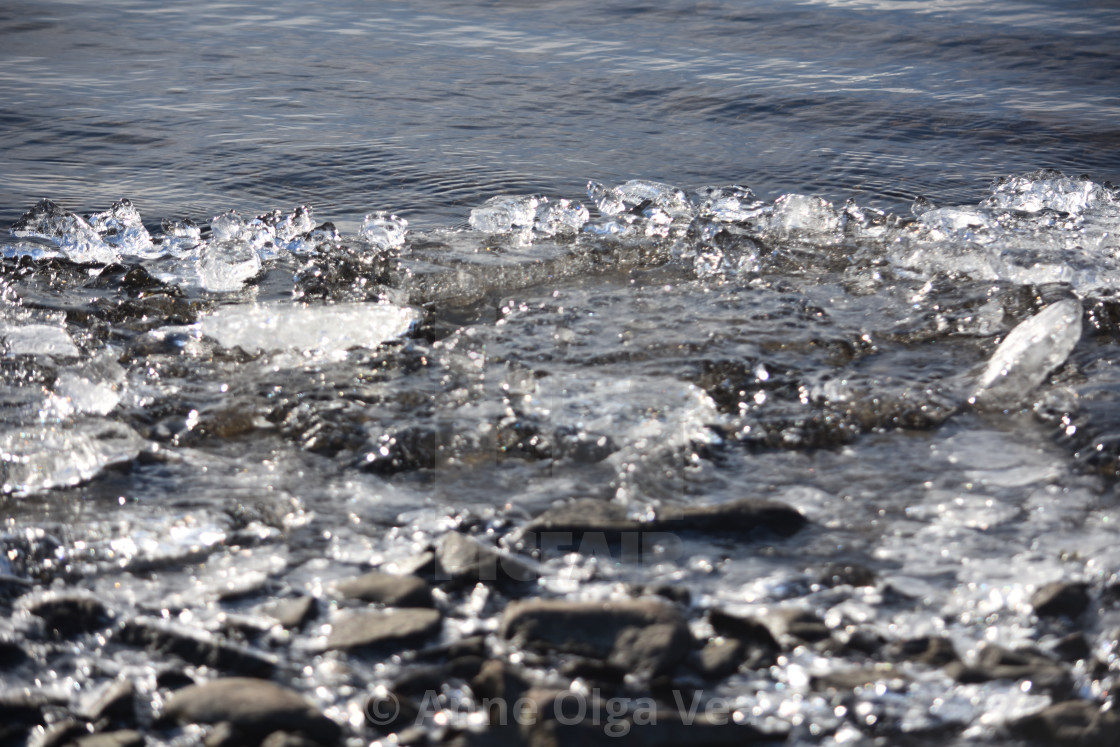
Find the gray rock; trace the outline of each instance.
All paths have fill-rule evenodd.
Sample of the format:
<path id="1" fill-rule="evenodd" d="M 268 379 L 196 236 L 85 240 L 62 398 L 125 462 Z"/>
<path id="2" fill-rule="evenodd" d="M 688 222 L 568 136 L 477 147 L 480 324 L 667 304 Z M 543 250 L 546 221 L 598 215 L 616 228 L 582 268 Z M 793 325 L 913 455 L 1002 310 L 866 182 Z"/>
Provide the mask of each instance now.
<path id="1" fill-rule="evenodd" d="M 653 518 L 643 520 L 629 517 L 625 507 L 593 499 L 580 499 L 549 510 L 529 523 L 525 531 L 532 533 L 571 533 L 575 542 L 588 533 L 603 533 L 609 540 L 620 533 L 637 532 L 695 532 L 718 536 L 751 537 L 768 533 L 784 537 L 793 535 L 807 524 L 807 519 L 797 510 L 785 504 L 769 500 L 747 498 L 720 504 L 696 506 L 665 505 L 657 509 Z"/>
<path id="2" fill-rule="evenodd" d="M 1066 617 L 1072 619 L 1079 617 L 1089 606 L 1090 600 L 1087 584 L 1080 583 L 1052 582 L 1041 587 L 1031 596 L 1031 603 L 1036 614 L 1040 617 Z"/>
<path id="3" fill-rule="evenodd" d="M 140 732 L 133 730 L 122 730 L 118 731 L 91 734 L 79 737 L 70 743 L 74 747 L 142 747 L 145 743 L 145 739 Z"/>
<path id="4" fill-rule="evenodd" d="M 273 657 L 246 647 L 223 641 L 209 633 L 149 619 L 137 618 L 125 623 L 115 636 L 122 643 L 145 648 L 163 654 L 172 654 L 193 665 L 211 667 L 219 670 L 254 676 L 270 676 L 277 668 L 277 660 Z"/>
<path id="5" fill-rule="evenodd" d="M 94 597 L 81 594 L 48 595 L 27 605 L 28 612 L 36 616 L 42 618 L 47 628 L 58 635 L 67 637 L 103 629 L 110 621 L 110 615 L 102 602 Z"/>
<path id="6" fill-rule="evenodd" d="M 1120 715 L 1114 710 L 1102 711 L 1099 704 L 1082 700 L 1072 700 L 1052 705 L 1037 713 L 1025 717 L 1010 725 L 1009 730 L 1016 736 L 1045 744 L 1066 745 L 1073 747 L 1120 747 Z"/>
<path id="7" fill-rule="evenodd" d="M 215 724 L 228 723 L 238 732 L 257 741 L 276 731 L 297 732 L 315 740 L 318 744 L 335 744 L 341 736 L 341 728 L 296 692 L 266 680 L 236 677 L 221 679 L 188 687 L 175 693 L 168 702 L 164 711 L 165 716 L 182 724 Z"/>
<path id="8" fill-rule="evenodd" d="M 503 552 L 459 532 L 448 532 L 441 539 L 436 551 L 436 564 L 435 577 L 437 581 L 448 581 L 455 585 L 472 585 L 479 582 L 500 585 L 534 581 L 539 575 L 523 561 L 508 553 Z"/>
<path id="9" fill-rule="evenodd" d="M 658 601 L 641 599 L 605 602 L 571 602 L 560 600 L 531 600 L 508 605 L 499 627 L 501 635 L 530 648 L 561 651 L 604 660 L 633 672 L 648 675 L 666 674 L 690 652 L 693 641 L 683 617 L 674 605 Z"/>
<path id="10" fill-rule="evenodd" d="M 640 715 L 637 709 L 628 713 L 608 710 L 604 701 L 585 697 L 580 704 L 574 701 L 570 692 L 545 692 L 534 689 L 525 696 L 534 703 L 537 718 L 523 727 L 522 734 L 530 747 L 584 747 L 607 746 L 676 747 L 691 745 L 714 747 L 736 747 L 740 745 L 781 741 L 788 735 L 781 733 L 767 733 L 747 724 L 737 724 L 732 717 L 731 708 L 706 707 L 698 702 L 694 717 L 688 718 L 688 710 L 693 704 L 692 697 L 685 696 L 679 704 L 656 706 Z M 586 714 L 582 721 L 573 721 L 573 713 L 582 704 Z"/>
<path id="11" fill-rule="evenodd" d="M 125 678 L 114 681 L 96 691 L 88 702 L 81 707 L 81 715 L 92 721 L 98 721 L 103 720 L 133 722 L 135 718 L 135 689 L 133 683 L 130 679 Z"/>
<path id="12" fill-rule="evenodd" d="M 980 683 L 996 680 L 1029 680 L 1039 689 L 1063 692 L 1068 690 L 1072 682 L 1070 674 L 1061 663 L 1053 660 L 1038 651 L 1027 649 L 1011 650 L 991 644 L 985 644 L 979 649 L 976 663 L 971 665 L 959 661 L 951 662 L 945 666 L 945 673 L 964 684 Z"/>
<path id="13" fill-rule="evenodd" d="M 298 629 L 317 616 L 318 611 L 316 599 L 309 595 L 282 599 L 268 603 L 260 608 L 261 613 L 275 620 L 286 629 Z"/>
<path id="14" fill-rule="evenodd" d="M 696 656 L 694 667 L 699 675 L 709 680 L 718 680 L 733 674 L 744 660 L 745 648 L 742 642 L 737 639 L 719 637 L 710 640 Z"/>
<path id="15" fill-rule="evenodd" d="M 442 625 L 442 616 L 437 610 L 420 608 L 405 608 L 385 611 L 373 610 L 343 611 L 332 622 L 332 630 L 327 639 L 327 648 L 344 650 L 367 649 L 383 652 L 394 652 L 421 643 L 439 632 Z"/>
<path id="16" fill-rule="evenodd" d="M 345 597 L 393 607 L 433 607 L 434 603 L 431 589 L 426 582 L 416 576 L 400 576 L 376 571 L 372 571 L 357 577 L 340 581 L 335 586 L 338 592 Z"/>

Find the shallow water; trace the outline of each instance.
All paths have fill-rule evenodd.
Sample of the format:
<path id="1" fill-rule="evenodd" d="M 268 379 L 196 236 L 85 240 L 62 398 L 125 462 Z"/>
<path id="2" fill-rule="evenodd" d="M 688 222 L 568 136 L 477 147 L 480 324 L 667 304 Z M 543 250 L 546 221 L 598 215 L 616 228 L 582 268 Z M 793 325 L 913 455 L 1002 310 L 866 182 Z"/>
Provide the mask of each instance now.
<path id="1" fill-rule="evenodd" d="M 11 3 L 1 10 L 4 178 L 0 183 L 2 269 L 0 446 L 3 456 L 2 637 L 29 641 L 34 661 L 3 672 L 4 684 L 78 697 L 123 672 L 159 707 L 167 662 L 93 633 L 66 643 L 42 637 L 22 591 L 93 591 L 117 617 L 168 618 L 276 653 L 286 680 L 369 743 L 361 703 L 409 666 L 408 659 L 361 666 L 320 646 L 340 603 L 328 587 L 371 566 L 402 570 L 454 528 L 516 550 L 529 519 L 572 497 L 615 502 L 636 518 L 667 506 L 770 497 L 803 511 L 811 525 L 790 539 L 689 536 L 640 563 L 581 553 L 536 556 L 540 595 L 597 600 L 664 583 L 690 590 L 693 634 L 707 638 L 709 609 L 756 616 L 789 604 L 820 616 L 837 646 L 793 646 L 774 664 L 701 685 L 800 745 L 1008 739 L 1008 724 L 1067 696 L 1111 705 L 1117 669 L 1117 395 L 1120 193 L 1105 181 L 1120 172 L 1115 140 L 1117 12 L 1105 4 L 1072 12 L 1052 3 L 574 3 L 333 4 L 328 8 L 215 4 L 180 9 L 122 4 Z M 893 644 L 944 635 L 967 660 L 985 643 L 1055 652 L 1069 633 L 1083 634 L 1089 653 L 1065 664 L 1070 684 L 1059 693 L 1020 677 L 972 683 L 904 659 L 877 686 L 830 693 L 813 678 L 879 664 Z M 440 592 L 445 641 L 496 629 L 507 591 Z M 324 599 L 324 615 L 302 636 L 264 637 L 261 604 L 299 592 Z M 1052 580 L 1088 584 L 1090 609 L 1074 621 L 1036 615 L 1031 594 Z M 553 686 L 577 686 L 543 663 L 534 674 Z"/>

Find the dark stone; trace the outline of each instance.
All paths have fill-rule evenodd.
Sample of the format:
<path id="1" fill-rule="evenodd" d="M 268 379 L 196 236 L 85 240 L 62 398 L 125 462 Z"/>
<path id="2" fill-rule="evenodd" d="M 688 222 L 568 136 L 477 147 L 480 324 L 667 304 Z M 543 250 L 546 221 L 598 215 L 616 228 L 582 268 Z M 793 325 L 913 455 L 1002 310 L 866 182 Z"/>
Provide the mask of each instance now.
<path id="1" fill-rule="evenodd" d="M 191 685 L 197 684 L 194 679 L 184 672 L 178 669 L 168 669 L 159 673 L 156 678 L 156 684 L 158 688 L 169 690 L 178 690 Z"/>
<path id="2" fill-rule="evenodd" d="M 683 607 L 688 607 L 691 603 L 691 593 L 688 587 L 668 584 L 651 584 L 653 585 L 635 586 L 632 591 L 637 597 L 646 594 L 659 596 L 681 605 Z"/>
<path id="3" fill-rule="evenodd" d="M 94 694 L 89 703 L 82 708 L 82 715 L 92 721 L 98 721 L 105 719 L 114 722 L 134 723 L 136 715 L 135 706 L 135 689 L 133 683 L 130 679 L 118 679 L 103 687 Z"/>
<path id="4" fill-rule="evenodd" d="M 740 745 L 781 741 L 787 734 L 763 732 L 751 725 L 735 723 L 730 710 L 707 709 L 698 702 L 695 718 L 687 718 L 689 709 L 693 704 L 692 696 L 685 695 L 670 707 L 642 711 L 640 706 L 626 713 L 609 710 L 605 701 L 583 698 L 582 704 L 587 714 L 582 721 L 572 722 L 578 705 L 570 692 L 552 692 L 530 691 L 526 697 L 533 701 L 538 717 L 522 731 L 529 747 L 586 747 L 628 745 L 641 745 L 645 747 L 677 747 L 685 745 L 702 745 L 706 747 L 736 747 Z"/>
<path id="5" fill-rule="evenodd" d="M 21 646 L 17 642 L 6 640 L 0 640 L 0 670 L 4 670 L 13 669 L 27 662 L 30 658 Z"/>
<path id="6" fill-rule="evenodd" d="M 438 610 L 419 608 L 405 608 L 385 611 L 367 610 L 341 612 L 332 622 L 332 630 L 327 639 L 327 648 L 348 650 L 359 649 L 368 649 L 380 652 L 396 652 L 419 643 L 437 634 L 441 628 L 442 618 Z"/>
<path id="7" fill-rule="evenodd" d="M 240 733 L 259 740 L 276 731 L 299 732 L 313 739 L 319 744 L 336 744 L 341 736 L 341 728 L 296 692 L 265 680 L 237 677 L 217 680 L 189 687 L 175 693 L 169 700 L 164 711 L 165 716 L 182 724 L 213 724 L 228 723 Z"/>
<path id="8" fill-rule="evenodd" d="M 1045 585 L 1038 589 L 1031 597 L 1031 603 L 1036 614 L 1040 617 L 1066 617 L 1072 619 L 1079 617 L 1089 606 L 1090 600 L 1087 584 L 1078 583 L 1054 582 Z"/>
<path id="9" fill-rule="evenodd" d="M 302 628 L 305 624 L 316 617 L 318 613 L 317 603 L 314 597 L 307 595 L 296 597 L 276 600 L 265 605 L 260 609 L 261 613 L 275 620 L 283 627 L 290 630 Z"/>
<path id="10" fill-rule="evenodd" d="M 400 576 L 373 571 L 357 577 L 338 582 L 335 589 L 345 597 L 393 607 L 433 607 L 434 603 L 431 589 L 426 582 L 416 576 Z"/>
<path id="11" fill-rule="evenodd" d="M 103 603 L 96 598 L 82 595 L 52 595 L 30 603 L 27 608 L 30 613 L 42 618 L 47 628 L 62 638 L 103 629 L 110 622 L 110 616 Z"/>
<path id="12" fill-rule="evenodd" d="M 781 608 L 772 611 L 766 615 L 765 622 L 778 640 L 785 636 L 804 642 L 815 642 L 828 639 L 833 631 L 818 617 L 809 611 L 797 608 Z"/>
<path id="13" fill-rule="evenodd" d="M 1052 649 L 1054 653 L 1061 657 L 1064 661 L 1074 662 L 1081 660 L 1086 660 L 1090 658 L 1092 650 L 1083 633 L 1079 632 L 1074 632 L 1062 638 L 1055 643 Z"/>
<path id="14" fill-rule="evenodd" d="M 411 697 L 394 691 L 390 692 L 379 691 L 365 700 L 364 709 L 367 721 L 383 733 L 394 733 L 416 723 L 420 714 L 420 706 Z"/>
<path id="15" fill-rule="evenodd" d="M 393 682 L 391 689 L 395 694 L 416 695 L 422 695 L 429 691 L 439 691 L 448 678 L 446 670 L 439 666 L 424 666 L 410 669 Z"/>
<path id="16" fill-rule="evenodd" d="M 61 747 L 72 744 L 76 739 L 91 734 L 86 723 L 72 718 L 66 718 L 50 724 L 35 742 L 36 747 Z"/>
<path id="17" fill-rule="evenodd" d="M 9 600 L 16 599 L 34 588 L 34 584 L 29 580 L 8 574 L 0 574 L 0 600 Z"/>
<path id="18" fill-rule="evenodd" d="M 1114 710 L 1102 711 L 1099 704 L 1082 700 L 1072 700 L 1055 704 L 1012 723 L 1009 728 L 1013 735 L 1040 743 L 1081 747 L 1120 747 L 1120 715 Z"/>
<path id="19" fill-rule="evenodd" d="M 122 643 L 140 647 L 163 654 L 171 654 L 194 666 L 206 666 L 220 670 L 253 676 L 270 676 L 277 668 L 277 660 L 273 657 L 246 647 L 222 641 L 211 634 L 158 621 L 139 618 L 126 622 L 115 636 Z"/>
<path id="20" fill-rule="evenodd" d="M 474 655 L 463 655 L 447 661 L 447 674 L 451 677 L 465 680 L 469 680 L 477 675 L 486 660 L 482 656 Z"/>
<path id="21" fill-rule="evenodd" d="M 694 669 L 703 677 L 708 680 L 718 680 L 735 673 L 744 660 L 745 648 L 743 643 L 737 639 L 720 637 L 711 639 L 696 655 Z"/>
<path id="22" fill-rule="evenodd" d="M 40 693 L 33 694 L 17 692 L 0 694 L 0 727 L 12 725 L 34 725 L 43 723 L 43 708 L 54 703 Z"/>
<path id="23" fill-rule="evenodd" d="M 513 639 L 530 648 L 553 650 L 601 659 L 634 672 L 649 675 L 668 674 L 691 650 L 693 641 L 685 620 L 677 608 L 671 604 L 648 599 L 602 602 L 576 602 L 536 599 L 508 605 L 501 622 L 499 634 L 508 639 Z"/>
<path id="24" fill-rule="evenodd" d="M 562 675 L 573 679 L 580 678 L 598 684 L 615 686 L 623 684 L 627 673 L 623 668 L 601 660 L 576 657 L 562 663 L 559 670 Z"/>
<path id="25" fill-rule="evenodd" d="M 777 652 L 782 649 L 769 627 L 754 619 L 739 616 L 717 609 L 713 609 L 709 611 L 708 619 L 714 630 L 720 635 L 737 639 L 747 646 L 760 648 L 767 651 Z"/>
<path id="26" fill-rule="evenodd" d="M 888 658 L 894 661 L 908 660 L 924 664 L 931 667 L 942 667 L 952 662 L 958 662 L 960 659 L 952 643 L 948 638 L 940 637 L 923 637 L 895 642 L 886 647 L 885 652 Z"/>
<path id="27" fill-rule="evenodd" d="M 824 586 L 833 587 L 846 585 L 855 587 L 872 586 L 876 585 L 876 576 L 875 572 L 863 565 L 856 563 L 833 563 L 823 568 L 818 577 L 818 582 Z"/>
<path id="28" fill-rule="evenodd" d="M 490 660 L 483 665 L 478 675 L 470 681 L 470 687 L 476 699 L 489 701 L 487 714 L 491 725 L 496 726 L 512 723 L 511 719 L 512 715 L 509 711 L 528 689 L 528 683 L 517 674 L 506 662 L 499 660 Z"/>
<path id="29" fill-rule="evenodd" d="M 991 644 L 985 644 L 979 649 L 976 665 L 968 665 L 961 661 L 951 662 L 945 666 L 945 673 L 963 684 L 972 684 L 1004 679 L 1013 681 L 1028 680 L 1040 689 L 1062 692 L 1067 691 L 1071 684 L 1070 674 L 1062 665 L 1037 651 L 1029 649 L 1011 650 Z"/>
<path id="30" fill-rule="evenodd" d="M 435 578 L 439 581 L 447 581 L 454 585 L 472 585 L 480 582 L 501 585 L 515 584 L 534 581 L 540 575 L 523 561 L 510 554 L 505 553 L 458 532 L 449 532 L 442 537 L 436 551 L 436 563 Z"/>
<path id="31" fill-rule="evenodd" d="M 529 523 L 525 530 L 535 536 L 543 533 L 572 535 L 572 541 L 578 544 L 589 533 L 601 534 L 612 544 L 621 543 L 623 534 L 633 532 L 699 533 L 739 538 L 770 534 L 785 537 L 793 535 L 807 524 L 807 519 L 797 510 L 785 504 L 762 499 L 747 498 L 721 504 L 694 506 L 665 505 L 658 508 L 653 519 L 641 520 L 628 517 L 626 507 L 593 499 L 580 499 L 549 510 Z M 537 544 L 546 544 L 556 537 L 534 537 Z"/>

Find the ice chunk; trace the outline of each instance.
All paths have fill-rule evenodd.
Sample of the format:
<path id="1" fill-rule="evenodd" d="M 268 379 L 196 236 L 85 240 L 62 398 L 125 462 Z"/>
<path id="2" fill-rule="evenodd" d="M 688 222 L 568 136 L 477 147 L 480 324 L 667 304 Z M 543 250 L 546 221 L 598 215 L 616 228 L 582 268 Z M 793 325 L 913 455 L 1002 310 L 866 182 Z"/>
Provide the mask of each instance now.
<path id="1" fill-rule="evenodd" d="M 240 290 L 246 281 L 257 275 L 261 270 L 262 265 L 260 256 L 254 248 L 244 243 L 226 240 L 207 243 L 201 250 L 197 265 L 200 286 L 207 290 L 218 292 L 228 292 Z"/>
<path id="2" fill-rule="evenodd" d="M 57 425 L 30 426 L 0 432 L 0 470 L 3 494 L 27 495 L 62 486 L 75 485 L 90 479 L 106 467 L 135 459 L 145 443 L 138 434 L 123 424 L 102 420 L 69 426 Z"/>
<path id="3" fill-rule="evenodd" d="M 699 213 L 702 218 L 724 223 L 737 223 L 751 221 L 768 210 L 768 205 L 757 199 L 751 189 L 737 185 L 725 187 L 706 187 L 696 192 L 700 199 Z"/>
<path id="4" fill-rule="evenodd" d="M 1067 299 L 1050 305 L 1034 316 L 1016 326 L 996 350 L 979 380 L 971 401 L 982 404 L 1011 406 L 1015 404 L 1045 380 L 1050 373 L 1065 362 L 1081 337 L 1082 309 L 1080 302 L 1074 299 Z"/>
<path id="5" fill-rule="evenodd" d="M 586 208 L 578 203 L 573 203 L 566 199 L 560 199 L 554 202 L 547 202 L 538 208 L 536 231 L 547 236 L 578 232 L 589 219 L 589 214 Z"/>
<path id="6" fill-rule="evenodd" d="M 113 204 L 108 211 L 93 214 L 89 216 L 89 223 L 105 243 L 115 248 L 122 254 L 145 258 L 159 257 L 163 252 L 153 244 L 150 234 L 144 226 L 138 211 L 130 200 L 123 199 Z"/>
<path id="7" fill-rule="evenodd" d="M 782 234 L 825 234 L 835 232 L 841 225 L 840 215 L 830 202 L 819 197 L 796 194 L 787 194 L 780 197 L 775 201 L 770 221 L 770 229 Z"/>
<path id="8" fill-rule="evenodd" d="M 197 325 L 201 333 L 214 339 L 225 348 L 239 347 L 247 352 L 294 350 L 302 354 L 320 355 L 335 359 L 343 358 L 348 350 L 356 347 L 375 348 L 385 341 L 405 334 L 418 318 L 418 313 L 410 308 L 378 303 L 354 303 L 320 306 L 310 306 L 305 304 L 272 303 L 225 306 L 202 318 Z"/>
<path id="9" fill-rule="evenodd" d="M 62 208 L 48 199 L 43 199 L 15 222 L 10 229 L 11 235 L 18 238 L 35 238 L 48 240 L 55 244 L 70 261 L 81 264 L 109 264 L 119 260 L 116 250 L 104 241 L 95 229 L 83 218 Z"/>
<path id="10" fill-rule="evenodd" d="M 537 213 L 537 209 L 543 198 L 537 195 L 527 196 L 501 196 L 490 198 L 481 206 L 470 211 L 469 223 L 474 230 L 492 234 L 523 231 L 527 232 L 532 230 Z"/>
<path id="11" fill-rule="evenodd" d="M 642 180 L 631 180 L 619 186 L 609 189 L 597 182 L 591 181 L 588 185 L 588 195 L 602 214 L 612 216 L 625 212 L 640 212 L 650 207 L 658 208 L 674 220 L 691 218 L 695 211 L 693 206 L 683 191 L 669 185 L 657 182 Z"/>
<path id="12" fill-rule="evenodd" d="M 314 228 L 314 224 L 312 216 L 313 212 L 312 207 L 305 205 L 297 206 L 290 214 L 284 214 L 279 209 L 263 216 L 259 216 L 257 220 L 270 227 L 276 241 L 283 244 L 297 239 Z"/>
<path id="13" fill-rule="evenodd" d="M 359 236 L 374 247 L 380 250 L 398 249 L 404 246 L 407 232 L 408 221 L 395 215 L 388 214 L 382 210 L 366 215 L 359 232 Z"/>
<path id="14" fill-rule="evenodd" d="M 57 358 L 77 358 L 81 353 L 65 329 L 60 326 L 40 323 L 19 324 L 0 320 L 0 339 L 3 343 L 6 354 L 11 356 L 22 355 L 51 356 Z"/>
<path id="15" fill-rule="evenodd" d="M 992 186 L 992 194 L 984 203 L 987 207 L 1035 213 L 1045 210 L 1052 210 L 1077 215 L 1103 202 L 1111 201 L 1112 195 L 1108 190 L 1086 178 L 1070 178 L 1055 170 L 1046 170 L 1018 176 L 1001 178 Z"/>
<path id="16" fill-rule="evenodd" d="M 52 415 L 59 418 L 68 418 L 80 413 L 105 415 L 115 409 L 121 398 L 118 389 L 125 379 L 125 372 L 112 353 L 104 351 L 95 357 L 76 366 L 66 368 L 60 372 L 55 382 L 54 389 L 48 400 L 43 416 Z"/>
<path id="17" fill-rule="evenodd" d="M 163 234 L 161 246 L 165 253 L 180 256 L 191 249 L 198 246 L 202 242 L 200 229 L 191 219 L 171 220 L 165 218 L 161 223 Z"/>

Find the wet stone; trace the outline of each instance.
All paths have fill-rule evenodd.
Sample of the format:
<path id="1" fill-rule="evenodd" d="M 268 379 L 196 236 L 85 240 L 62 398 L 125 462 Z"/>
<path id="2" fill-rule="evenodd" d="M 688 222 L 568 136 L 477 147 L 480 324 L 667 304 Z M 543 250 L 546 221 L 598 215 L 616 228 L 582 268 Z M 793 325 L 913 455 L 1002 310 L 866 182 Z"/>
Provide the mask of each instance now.
<path id="1" fill-rule="evenodd" d="M 744 660 L 745 648 L 742 642 L 736 639 L 719 637 L 712 639 L 697 653 L 694 667 L 699 675 L 709 680 L 718 680 L 733 674 Z"/>
<path id="2" fill-rule="evenodd" d="M 942 667 L 953 662 L 959 662 L 959 657 L 952 643 L 948 638 L 940 637 L 920 637 L 893 643 L 887 646 L 885 650 L 887 657 L 895 661 L 908 660 L 924 664 L 931 667 Z"/>
<path id="3" fill-rule="evenodd" d="M 32 614 L 42 619 L 47 628 L 59 636 L 67 637 L 103 629 L 109 622 L 110 616 L 103 603 L 92 597 L 77 595 L 49 596 L 29 604 L 27 609 Z"/>
<path id="4" fill-rule="evenodd" d="M 164 711 L 164 716 L 183 724 L 215 724 L 228 723 L 239 733 L 258 740 L 276 731 L 297 732 L 312 738 L 319 744 L 335 744 L 341 736 L 341 728 L 296 692 L 266 680 L 237 677 L 216 680 L 186 688 L 174 694 L 168 702 Z"/>
<path id="5" fill-rule="evenodd" d="M 992 644 L 984 644 L 978 651 L 975 665 L 961 661 L 951 662 L 945 666 L 945 672 L 962 684 L 982 683 L 997 680 L 1030 680 L 1036 687 L 1049 691 L 1064 692 L 1069 689 L 1071 682 L 1070 674 L 1063 666 L 1040 652 L 1028 649 L 1011 650 Z"/>
<path id="6" fill-rule="evenodd" d="M 775 501 L 747 498 L 720 504 L 696 506 L 660 506 L 653 518 L 644 520 L 628 517 L 626 507 L 592 499 L 577 500 L 549 510 L 528 524 L 525 531 L 538 535 L 541 544 L 555 540 L 557 534 L 570 534 L 576 543 L 591 533 L 602 535 L 608 542 L 622 543 L 624 534 L 636 532 L 695 533 L 722 537 L 753 538 L 771 535 L 788 538 L 807 525 L 807 518 L 793 507 Z"/>
<path id="7" fill-rule="evenodd" d="M 14 641 L 8 640 L 0 640 L 0 670 L 11 669 L 17 667 L 31 659 L 20 645 Z"/>
<path id="8" fill-rule="evenodd" d="M 765 618 L 765 622 L 775 636 L 780 640 L 786 637 L 810 643 L 825 640 L 831 637 L 832 631 L 821 619 L 809 611 L 795 608 L 785 608 L 771 611 Z"/>
<path id="9" fill-rule="evenodd" d="M 140 732 L 133 730 L 121 730 L 81 736 L 68 743 L 74 747 L 141 747 L 146 744 L 146 740 Z"/>
<path id="10" fill-rule="evenodd" d="M 1079 583 L 1054 582 L 1045 585 L 1038 589 L 1031 597 L 1031 604 L 1039 617 L 1064 617 L 1072 619 L 1079 617 L 1089 606 L 1090 600 L 1087 584 Z"/>
<path id="11" fill-rule="evenodd" d="M 112 722 L 130 722 L 134 720 L 136 715 L 135 706 L 135 688 L 132 681 L 128 679 L 121 679 L 112 682 L 97 691 L 86 705 L 81 708 L 82 715 L 93 721 L 98 721 L 106 719 Z"/>
<path id="12" fill-rule="evenodd" d="M 277 662 L 275 658 L 249 648 L 223 641 L 210 634 L 157 621 L 139 618 L 126 622 L 113 638 L 123 643 L 144 648 L 163 654 L 171 654 L 194 666 L 207 666 L 223 671 L 255 676 L 269 676 L 276 670 Z"/>
<path id="13" fill-rule="evenodd" d="M 357 577 L 341 581 L 336 584 L 337 591 L 346 598 L 381 604 L 392 607 L 434 607 L 431 588 L 425 581 L 414 576 L 401 576 L 375 571 Z"/>
<path id="14" fill-rule="evenodd" d="M 746 646 L 759 648 L 766 651 L 777 652 L 782 648 L 768 626 L 757 620 L 732 614 L 718 609 L 711 609 L 708 616 L 709 622 L 716 631 L 721 635 L 739 640 Z"/>
<path id="15" fill-rule="evenodd" d="M 353 650 L 360 649 L 381 652 L 395 652 L 418 644 L 438 634 L 442 625 L 442 616 L 436 609 L 404 608 L 385 611 L 367 610 L 342 612 L 331 622 L 332 628 L 325 645 L 329 649 Z"/>
<path id="16" fill-rule="evenodd" d="M 1113 710 L 1103 711 L 1098 703 L 1080 700 L 1073 700 L 1055 704 L 1010 724 L 1010 731 L 1016 736 L 1046 744 L 1104 747 L 1115 747 L 1120 744 L 1120 714 Z"/>
<path id="17" fill-rule="evenodd" d="M 319 743 L 307 737 L 282 731 L 278 731 L 272 733 L 261 742 L 260 747 L 314 747 Z"/>
<path id="18" fill-rule="evenodd" d="M 674 605 L 652 600 L 632 600 L 605 602 L 577 602 L 538 599 L 511 604 L 504 613 L 500 627 L 501 636 L 540 650 L 553 650 L 601 659 L 634 672 L 650 675 L 668 673 L 690 652 L 693 641 L 684 618 Z"/>
<path id="19" fill-rule="evenodd" d="M 458 532 L 449 532 L 442 537 L 436 551 L 436 564 L 435 577 L 437 581 L 447 581 L 454 585 L 472 585 L 479 582 L 501 585 L 517 584 L 535 580 L 538 574 L 523 561 L 509 554 L 484 544 L 473 538 Z"/>

